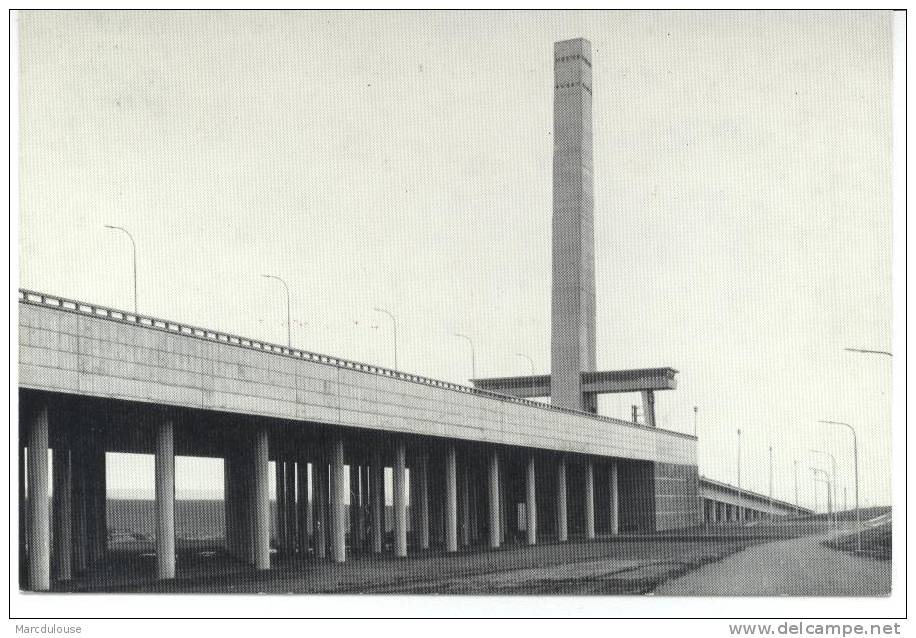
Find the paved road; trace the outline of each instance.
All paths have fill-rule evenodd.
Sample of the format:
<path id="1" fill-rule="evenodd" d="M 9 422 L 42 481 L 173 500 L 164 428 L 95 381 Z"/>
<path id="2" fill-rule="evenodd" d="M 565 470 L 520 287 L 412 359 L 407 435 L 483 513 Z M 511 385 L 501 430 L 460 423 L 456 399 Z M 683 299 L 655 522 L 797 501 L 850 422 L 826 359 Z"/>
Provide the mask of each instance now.
<path id="1" fill-rule="evenodd" d="M 192 592 L 353 593 L 386 592 L 480 594 L 485 593 L 513 594 L 532 593 L 596 594 L 639 593 L 650 591 L 664 579 L 743 548 L 747 542 L 737 539 L 696 539 L 688 540 L 620 539 L 605 538 L 597 541 L 576 540 L 565 543 L 546 542 L 534 547 L 510 545 L 498 551 L 474 549 L 449 555 L 435 550 L 404 559 L 370 556 L 352 556 L 343 564 L 312 560 L 276 558 L 270 572 L 256 572 L 241 564 L 219 556 L 206 560 L 179 560 L 177 581 L 151 582 L 153 563 L 150 557 L 141 564 L 112 557 L 85 577 L 69 583 L 66 589 L 82 591 Z"/>
<path id="2" fill-rule="evenodd" d="M 821 596 L 874 596 L 889 595 L 891 588 L 891 562 L 858 556 L 829 548 L 821 543 L 832 535 L 816 535 L 757 545 L 727 557 L 721 561 L 703 566 L 678 578 L 668 581 L 655 590 L 657 595 L 757 596 L 788 595 Z"/>

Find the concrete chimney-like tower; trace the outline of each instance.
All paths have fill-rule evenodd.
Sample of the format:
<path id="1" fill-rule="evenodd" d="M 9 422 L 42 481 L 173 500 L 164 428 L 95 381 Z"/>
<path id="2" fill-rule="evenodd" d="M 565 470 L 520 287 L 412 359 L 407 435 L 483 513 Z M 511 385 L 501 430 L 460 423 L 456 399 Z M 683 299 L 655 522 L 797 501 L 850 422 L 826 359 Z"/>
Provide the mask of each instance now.
<path id="1" fill-rule="evenodd" d="M 596 371 L 595 326 L 596 321 L 593 192 L 591 46 L 589 41 L 579 38 L 554 43 L 554 72 L 555 82 L 554 107 L 553 210 L 552 236 L 553 240 L 551 402 L 555 406 L 597 412 L 596 396 L 584 397 L 582 391 L 582 372 Z"/>

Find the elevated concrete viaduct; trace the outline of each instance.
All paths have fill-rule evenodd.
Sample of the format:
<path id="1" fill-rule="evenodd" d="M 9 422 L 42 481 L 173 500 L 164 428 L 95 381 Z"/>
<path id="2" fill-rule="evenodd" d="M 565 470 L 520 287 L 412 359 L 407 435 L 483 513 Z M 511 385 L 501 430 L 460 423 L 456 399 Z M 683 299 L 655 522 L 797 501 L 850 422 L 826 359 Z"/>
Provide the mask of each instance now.
<path id="1" fill-rule="evenodd" d="M 704 477 L 699 478 L 699 492 L 700 506 L 704 524 L 708 525 L 734 523 L 741 523 L 746 521 L 767 520 L 777 517 L 794 516 L 806 516 L 812 514 L 812 510 L 777 499 L 770 499 L 768 496 Z"/>
<path id="2" fill-rule="evenodd" d="M 135 452 L 155 455 L 157 576 L 166 579 L 175 576 L 175 455 L 218 457 L 224 461 L 227 551 L 260 570 L 271 567 L 269 462 L 274 460 L 277 485 L 276 550 L 288 554 L 310 548 L 315 556 L 338 562 L 364 547 L 378 554 L 384 547 L 382 468 L 393 471 L 393 553 L 398 557 L 433 546 L 450 551 L 481 542 L 495 549 L 507 541 L 535 543 L 542 539 L 683 527 L 697 522 L 696 440 L 690 436 L 249 339 L 33 292 L 19 291 L 19 311 L 20 473 L 27 471 L 28 493 L 21 495 L 27 589 L 42 590 L 100 560 L 106 553 L 105 452 Z M 51 509 L 46 507 L 52 473 L 57 487 Z M 369 521 L 347 510 L 363 501 Z M 314 521 L 311 535 L 300 523 L 311 510 Z M 416 518 L 408 538 L 408 497 Z M 53 450 L 53 472 L 47 461 L 48 449 Z"/>

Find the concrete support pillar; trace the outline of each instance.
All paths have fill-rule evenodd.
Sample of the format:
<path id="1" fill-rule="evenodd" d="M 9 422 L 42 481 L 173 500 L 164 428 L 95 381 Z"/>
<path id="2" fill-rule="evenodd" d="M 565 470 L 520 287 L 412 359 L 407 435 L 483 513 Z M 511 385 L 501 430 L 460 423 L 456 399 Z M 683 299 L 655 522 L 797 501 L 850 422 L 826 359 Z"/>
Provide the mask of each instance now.
<path id="1" fill-rule="evenodd" d="M 369 469 L 368 465 L 360 465 L 360 480 L 359 501 L 360 505 L 358 513 L 358 533 L 361 548 L 368 548 L 369 543 L 368 534 L 368 525 L 367 523 L 369 503 Z"/>
<path id="2" fill-rule="evenodd" d="M 171 579 L 175 577 L 175 513 L 174 434 L 174 423 L 170 418 L 166 418 L 157 425 L 155 456 L 156 537 L 157 575 L 158 579 Z"/>
<path id="3" fill-rule="evenodd" d="M 88 511 L 87 506 L 88 492 L 86 484 L 86 472 L 84 446 L 76 444 L 71 453 L 71 459 L 73 494 L 73 564 L 75 571 L 79 574 L 84 573 L 88 566 Z"/>
<path id="4" fill-rule="evenodd" d="M 489 545 L 492 550 L 500 547 L 501 536 L 500 523 L 500 487 L 499 464 L 499 454 L 497 450 L 493 449 L 489 456 L 488 490 L 489 494 L 488 502 L 489 516 Z"/>
<path id="5" fill-rule="evenodd" d="M 309 547 L 309 530 L 308 526 L 309 510 L 309 480 L 308 463 L 303 454 L 296 463 L 296 495 L 297 541 L 297 550 L 301 556 L 307 555 Z"/>
<path id="6" fill-rule="evenodd" d="M 650 427 L 656 427 L 655 408 L 655 403 L 654 392 L 651 390 L 642 391 L 643 410 L 644 414 L 645 424 Z"/>
<path id="7" fill-rule="evenodd" d="M 107 551 L 106 472 L 106 458 L 104 448 L 96 446 L 88 448 L 86 457 L 87 473 L 86 489 L 87 487 L 88 560 L 91 565 L 102 560 Z"/>
<path id="8" fill-rule="evenodd" d="M 253 494 L 253 457 L 250 453 L 239 446 L 234 451 L 230 467 L 232 473 L 234 520 L 236 535 L 234 546 L 234 550 L 238 559 L 250 564 L 254 563 L 253 538 L 254 505 Z"/>
<path id="9" fill-rule="evenodd" d="M 393 479 L 394 537 L 394 549 L 396 557 L 407 557 L 407 510 L 406 477 L 406 446 L 403 440 L 399 440 L 396 445 Z"/>
<path id="10" fill-rule="evenodd" d="M 371 545 L 373 553 L 381 553 L 383 548 L 385 508 L 384 495 L 384 468 L 379 450 L 373 450 L 371 458 L 370 471 L 370 513 Z"/>
<path id="11" fill-rule="evenodd" d="M 510 502 L 509 496 L 509 475 L 510 469 L 508 463 L 501 465 L 500 488 L 499 505 L 500 527 L 500 539 L 501 543 L 506 543 L 508 537 L 509 527 L 509 512 L 508 510 Z"/>
<path id="12" fill-rule="evenodd" d="M 417 475 L 416 485 L 418 490 L 416 502 L 417 510 L 417 514 L 416 519 L 418 528 L 416 532 L 420 549 L 427 550 L 430 546 L 430 513 L 428 455 L 425 451 L 420 454 L 418 465 L 416 469 Z"/>
<path id="13" fill-rule="evenodd" d="M 250 545 L 251 541 L 249 520 L 252 503 L 249 499 L 251 476 L 247 471 L 246 460 L 237 448 L 227 455 L 225 466 L 226 482 L 227 530 L 227 546 L 231 555 L 243 561 L 249 562 L 251 557 Z"/>
<path id="14" fill-rule="evenodd" d="M 224 458 L 223 463 L 223 476 L 224 490 L 223 488 L 225 544 L 227 552 L 230 556 L 237 556 L 236 549 L 238 536 L 236 528 L 235 512 L 234 491 L 232 459 L 228 453 Z"/>
<path id="15" fill-rule="evenodd" d="M 98 522 L 98 533 L 96 537 L 96 555 L 99 561 L 104 559 L 107 554 L 108 546 L 107 505 L 107 475 L 106 466 L 107 458 L 105 448 L 100 446 L 95 455 L 96 478 L 95 503 L 94 512 Z"/>
<path id="16" fill-rule="evenodd" d="M 612 462 L 609 467 L 609 491 L 610 495 L 609 504 L 609 530 L 611 535 L 619 535 L 619 502 L 618 479 L 618 466 L 616 462 Z"/>
<path id="17" fill-rule="evenodd" d="M 286 501 L 286 485 L 283 461 L 278 456 L 274 462 L 275 484 L 275 517 L 276 547 L 278 554 L 284 554 L 286 546 L 286 532 L 287 528 L 285 511 Z"/>
<path id="18" fill-rule="evenodd" d="M 70 449 L 55 449 L 53 453 L 53 480 L 55 561 L 56 565 L 57 579 L 61 581 L 69 581 L 72 577 L 72 470 Z"/>
<path id="19" fill-rule="evenodd" d="M 360 491 L 361 472 L 360 466 L 355 463 L 351 463 L 348 467 L 349 481 L 349 496 L 350 500 L 349 511 L 349 527 L 350 545 L 352 551 L 357 551 L 361 549 L 361 538 L 359 533 Z"/>
<path id="20" fill-rule="evenodd" d="M 284 471 L 286 483 L 286 487 L 285 491 L 286 497 L 285 514 L 287 526 L 285 537 L 286 537 L 286 545 L 285 550 L 288 555 L 295 555 L 297 544 L 298 522 L 298 516 L 296 500 L 296 463 L 292 460 L 288 460 L 284 462 L 285 467 Z"/>
<path id="21" fill-rule="evenodd" d="M 330 529 L 330 559 L 335 562 L 344 562 L 346 557 L 346 499 L 347 491 L 344 460 L 344 446 L 342 438 L 337 438 L 331 443 L 330 458 L 330 496 L 329 511 L 331 520 Z"/>
<path id="22" fill-rule="evenodd" d="M 28 559 L 26 550 L 28 534 L 27 529 L 28 514 L 26 492 L 26 477 L 25 462 L 26 448 L 24 444 L 17 445 L 18 467 L 18 545 L 19 573 L 19 585 L 21 590 L 28 590 Z M 21 436 L 20 443 L 24 443 L 25 436 Z"/>
<path id="23" fill-rule="evenodd" d="M 270 568 L 270 523 L 271 519 L 269 485 L 269 438 L 267 430 L 261 429 L 255 435 L 253 454 L 253 510 L 254 514 L 253 529 L 253 562 L 255 567 L 260 570 L 266 570 Z"/>
<path id="24" fill-rule="evenodd" d="M 595 511 L 594 488 L 594 464 L 592 460 L 587 460 L 585 468 L 585 484 L 584 488 L 585 492 L 584 514 L 585 520 L 585 535 L 588 540 L 594 540 L 596 536 L 595 527 Z"/>
<path id="25" fill-rule="evenodd" d="M 468 485 L 469 489 L 468 493 L 469 507 L 468 505 L 469 541 L 470 544 L 476 543 L 479 538 L 479 482 L 476 480 L 472 482 L 469 478 Z M 473 468 L 469 465 L 467 471 L 469 476 Z M 472 466 L 476 469 L 478 465 Z"/>
<path id="26" fill-rule="evenodd" d="M 470 539 L 470 516 L 469 509 L 470 505 L 469 490 L 469 470 L 466 458 L 462 457 L 462 462 L 459 467 L 458 488 L 459 521 L 458 524 L 458 541 L 461 546 L 465 547 L 469 545 Z"/>
<path id="27" fill-rule="evenodd" d="M 319 559 L 327 558 L 328 531 L 329 469 L 324 451 L 322 452 L 313 464 L 313 476 L 315 487 L 313 502 L 315 557 Z"/>
<path id="28" fill-rule="evenodd" d="M 456 552 L 458 547 L 458 535 L 457 531 L 458 517 L 457 476 L 457 464 L 456 451 L 454 445 L 450 445 L 447 450 L 445 468 L 445 548 L 447 552 Z"/>
<path id="29" fill-rule="evenodd" d="M 50 587 L 50 561 L 49 478 L 48 450 L 49 432 L 49 412 L 47 406 L 42 406 L 32 415 L 28 425 L 27 442 L 28 451 L 27 468 L 28 500 L 29 513 L 28 522 L 28 565 L 29 589 L 33 591 L 48 591 Z"/>
<path id="30" fill-rule="evenodd" d="M 526 476 L 526 535 L 528 545 L 535 545 L 537 540 L 537 509 L 535 459 L 533 453 L 528 457 Z"/>
<path id="31" fill-rule="evenodd" d="M 568 539 L 567 510 L 567 463 L 566 458 L 561 456 L 558 461 L 557 468 L 556 518 L 558 542 L 566 542 Z"/>
<path id="32" fill-rule="evenodd" d="M 242 504 L 242 523 L 244 527 L 243 540 L 243 555 L 248 563 L 253 566 L 256 562 L 255 529 L 258 516 L 257 506 L 256 461 L 254 450 L 254 439 L 245 447 L 239 462 L 239 476 L 245 476 L 246 480 L 241 488 L 239 497 Z"/>

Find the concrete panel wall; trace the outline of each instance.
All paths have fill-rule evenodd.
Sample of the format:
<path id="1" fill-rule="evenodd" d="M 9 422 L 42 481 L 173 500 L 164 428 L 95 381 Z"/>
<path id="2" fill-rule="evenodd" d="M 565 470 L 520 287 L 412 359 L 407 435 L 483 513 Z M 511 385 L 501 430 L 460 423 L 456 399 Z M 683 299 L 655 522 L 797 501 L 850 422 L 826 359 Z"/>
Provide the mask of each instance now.
<path id="1" fill-rule="evenodd" d="M 696 466 L 664 463 L 655 463 L 654 487 L 655 501 L 655 525 L 657 530 L 679 529 L 697 524 L 700 520 L 699 502 L 697 495 L 698 474 Z"/>
<path id="2" fill-rule="evenodd" d="M 19 303 L 19 387 L 59 392 L 207 409 L 310 422 L 588 454 L 678 464 L 695 464 L 695 439 L 673 433 L 634 426 L 622 421 L 604 420 L 419 383 L 182 334 L 177 330 L 159 329 L 42 306 Z"/>

